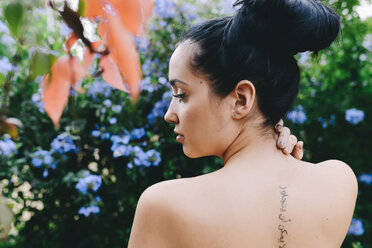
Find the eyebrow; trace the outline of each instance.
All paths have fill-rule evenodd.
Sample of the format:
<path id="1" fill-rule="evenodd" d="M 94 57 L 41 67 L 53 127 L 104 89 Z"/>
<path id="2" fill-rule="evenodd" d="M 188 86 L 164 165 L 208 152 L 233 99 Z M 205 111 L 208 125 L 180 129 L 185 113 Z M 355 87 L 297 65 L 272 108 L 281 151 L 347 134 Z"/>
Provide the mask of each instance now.
<path id="1" fill-rule="evenodd" d="M 188 86 L 188 84 L 178 79 L 173 79 L 168 82 L 173 86 L 174 86 L 174 84 L 178 82 L 187 86 Z"/>

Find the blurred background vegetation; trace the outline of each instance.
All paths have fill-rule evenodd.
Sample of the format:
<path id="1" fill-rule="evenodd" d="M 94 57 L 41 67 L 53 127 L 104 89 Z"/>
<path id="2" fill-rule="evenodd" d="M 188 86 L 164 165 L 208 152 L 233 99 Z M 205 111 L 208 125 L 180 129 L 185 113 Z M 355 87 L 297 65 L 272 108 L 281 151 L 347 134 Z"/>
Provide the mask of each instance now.
<path id="1" fill-rule="evenodd" d="M 0 104 L 1 109 L 0 142 L 0 187 L 3 196 L 0 200 L 0 217 L 3 240 L 0 247 L 125 247 L 128 241 L 137 201 L 144 190 L 151 185 L 160 181 L 183 177 L 190 177 L 214 171 L 222 166 L 222 162 L 216 158 L 187 159 L 173 135 L 173 127 L 163 121 L 163 116 L 171 98 L 170 90 L 167 84 L 168 61 L 177 41 L 186 28 L 202 19 L 232 14 L 232 1 L 204 0 L 199 1 L 169 0 L 156 0 L 152 21 L 148 26 L 148 34 L 143 38 L 136 37 L 136 43 L 141 56 L 143 76 L 141 95 L 137 105 L 131 106 L 128 94 L 112 88 L 99 77 L 91 77 L 82 82 L 84 93 L 76 93 L 73 88 L 59 128 L 55 128 L 43 109 L 42 95 L 39 87 L 41 76 L 56 58 L 64 54 L 64 42 L 71 30 L 62 22 L 57 13 L 45 6 L 45 2 L 40 0 L 11 1 L 3 0 L 0 4 Z M 346 162 L 352 167 L 359 180 L 359 194 L 355 213 L 347 236 L 342 247 L 372 247 L 372 161 L 371 157 L 372 137 L 372 58 L 372 17 L 361 19 L 356 9 L 360 4 L 358 0 L 335 0 L 327 2 L 336 9 L 342 18 L 342 31 L 337 42 L 316 57 L 310 53 L 296 54 L 301 70 L 301 86 L 300 93 L 293 108 L 284 119 L 285 123 L 299 139 L 304 141 L 305 156 L 304 160 L 316 163 L 328 159 L 338 159 Z M 83 18 L 88 38 L 92 40 L 98 39 L 93 25 Z M 73 54 L 82 57 L 83 47 L 80 41 L 73 46 Z M 72 1 L 71 7 L 77 9 L 77 1 Z M 96 62 L 93 67 L 98 71 Z"/>

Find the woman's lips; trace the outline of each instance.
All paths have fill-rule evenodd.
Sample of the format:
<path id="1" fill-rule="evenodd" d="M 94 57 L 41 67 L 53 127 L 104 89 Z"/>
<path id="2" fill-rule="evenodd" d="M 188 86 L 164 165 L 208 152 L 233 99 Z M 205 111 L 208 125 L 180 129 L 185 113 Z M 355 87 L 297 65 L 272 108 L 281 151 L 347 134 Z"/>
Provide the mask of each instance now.
<path id="1" fill-rule="evenodd" d="M 176 140 L 179 142 L 183 141 L 185 137 L 182 135 L 177 135 Z"/>
<path id="2" fill-rule="evenodd" d="M 176 140 L 179 142 L 183 141 L 185 137 L 176 130 L 174 128 L 174 133 L 177 134 Z"/>

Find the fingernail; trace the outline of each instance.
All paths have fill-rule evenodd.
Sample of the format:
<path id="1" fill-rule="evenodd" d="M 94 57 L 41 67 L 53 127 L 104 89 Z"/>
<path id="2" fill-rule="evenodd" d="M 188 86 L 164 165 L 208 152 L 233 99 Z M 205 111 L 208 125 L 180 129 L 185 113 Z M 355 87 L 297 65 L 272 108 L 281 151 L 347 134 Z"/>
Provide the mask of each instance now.
<path id="1" fill-rule="evenodd" d="M 303 142 L 300 142 L 300 149 L 303 149 Z"/>
<path id="2" fill-rule="evenodd" d="M 283 142 L 285 141 L 280 141 L 279 144 L 283 147 L 285 143 Z"/>
<path id="3" fill-rule="evenodd" d="M 287 147 L 289 146 L 285 147 L 285 149 L 288 153 L 289 151 L 289 147 Z"/>
<path id="4" fill-rule="evenodd" d="M 281 130 L 282 126 L 279 124 L 277 124 L 276 127 L 276 129 Z"/>

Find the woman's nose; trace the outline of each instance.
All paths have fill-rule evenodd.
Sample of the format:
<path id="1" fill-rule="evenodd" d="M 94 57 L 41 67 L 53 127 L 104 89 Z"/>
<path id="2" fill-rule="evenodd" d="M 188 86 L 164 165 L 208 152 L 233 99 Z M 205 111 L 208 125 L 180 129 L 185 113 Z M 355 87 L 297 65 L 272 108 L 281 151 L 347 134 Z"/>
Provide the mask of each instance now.
<path id="1" fill-rule="evenodd" d="M 178 118 L 174 111 L 172 111 L 171 105 L 170 105 L 167 111 L 164 116 L 164 120 L 169 123 L 178 123 Z"/>

